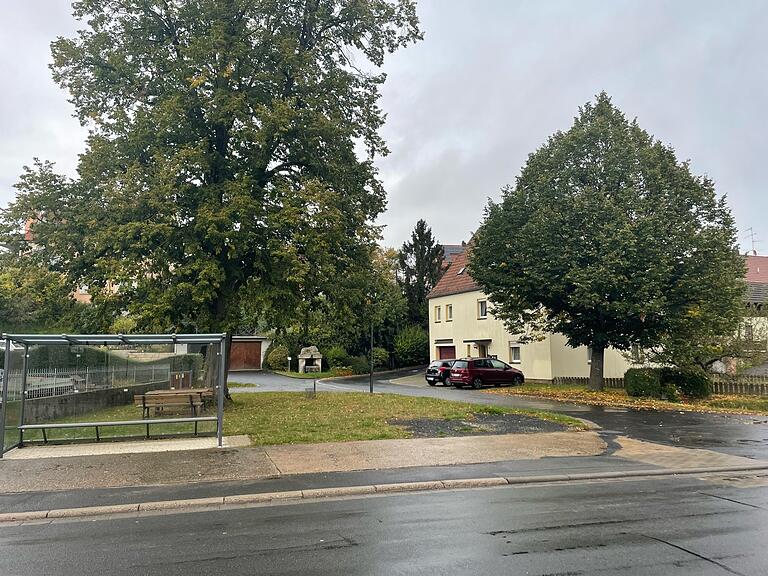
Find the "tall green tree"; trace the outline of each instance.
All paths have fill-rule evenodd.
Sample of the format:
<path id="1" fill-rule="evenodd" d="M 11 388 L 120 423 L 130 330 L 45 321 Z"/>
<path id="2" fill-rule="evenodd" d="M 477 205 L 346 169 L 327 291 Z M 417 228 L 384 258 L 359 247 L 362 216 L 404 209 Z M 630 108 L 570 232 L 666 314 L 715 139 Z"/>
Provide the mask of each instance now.
<path id="1" fill-rule="evenodd" d="M 80 316 L 85 312 L 85 306 L 76 302 L 73 298 L 71 289 L 63 276 L 59 273 L 53 272 L 23 257 L 7 253 L 0 253 L 0 333 L 50 331 L 68 331 L 81 320 Z"/>
<path id="2" fill-rule="evenodd" d="M 399 252 L 399 271 L 398 278 L 408 304 L 408 313 L 410 321 L 424 327 L 428 325 L 427 295 L 441 277 L 444 254 L 443 247 L 438 243 L 424 220 L 420 218 L 412 232 L 410 241 L 404 242 Z"/>
<path id="3" fill-rule="evenodd" d="M 382 66 L 385 55 L 421 38 L 413 0 L 81 0 L 73 3 L 75 16 L 85 22 L 76 38 L 60 38 L 52 44 L 54 79 L 69 93 L 79 119 L 90 131 L 75 180 L 59 176 L 50 163 L 38 162 L 21 176 L 18 198 L 1 215 L 8 243 L 22 242 L 14 233 L 29 216 L 38 249 L 31 256 L 68 275 L 71 284 L 87 283 L 97 306 L 109 302 L 117 312 L 128 311 L 140 330 L 229 331 L 239 326 L 243 309 L 262 304 L 263 315 L 292 315 L 298 310 L 296 294 L 308 301 L 329 287 L 319 279 L 339 276 L 371 250 L 379 231 L 370 224 L 385 206 L 385 195 L 372 160 L 388 151 L 378 132 L 385 119 L 377 104 L 384 75 L 370 71 Z M 326 245 L 310 243 L 328 237 Z"/>
<path id="4" fill-rule="evenodd" d="M 570 130 L 552 135 L 547 143 L 530 156 L 514 187 L 505 187 L 501 204 L 489 203 L 483 224 L 475 237 L 469 263 L 472 276 L 483 287 L 493 304 L 493 313 L 505 321 L 510 331 L 534 337 L 543 331 L 563 333 L 571 346 L 585 345 L 592 348 L 590 385 L 599 389 L 603 384 L 603 360 L 606 347 L 628 350 L 631 346 L 670 348 L 680 335 L 694 336 L 704 330 L 721 335 L 734 333 L 743 310 L 745 262 L 738 254 L 734 222 L 724 198 L 717 198 L 712 180 L 692 174 L 687 163 L 677 161 L 673 150 L 657 141 L 614 107 L 605 92 L 583 107 Z"/>

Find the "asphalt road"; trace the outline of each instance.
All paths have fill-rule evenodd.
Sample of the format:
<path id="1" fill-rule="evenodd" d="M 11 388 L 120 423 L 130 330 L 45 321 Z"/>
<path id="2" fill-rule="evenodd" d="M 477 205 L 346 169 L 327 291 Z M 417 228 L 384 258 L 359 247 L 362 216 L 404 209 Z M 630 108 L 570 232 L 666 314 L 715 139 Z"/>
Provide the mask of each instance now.
<path id="1" fill-rule="evenodd" d="M 468 389 L 438 386 L 428 386 L 421 376 L 422 370 L 406 370 L 399 373 L 375 376 L 375 392 L 418 396 L 425 396 L 495 405 L 546 410 L 583 418 L 594 422 L 603 428 L 602 434 L 609 443 L 612 436 L 622 435 L 637 439 L 690 448 L 704 448 L 755 459 L 768 460 L 768 417 L 756 416 L 639 410 L 572 404 L 528 397 L 499 395 Z M 300 380 L 265 372 L 232 373 L 230 378 L 234 381 L 251 383 L 253 388 L 233 388 L 231 392 L 300 391 L 312 386 L 312 380 Z M 318 384 L 318 391 L 368 391 L 368 375 L 357 378 L 323 382 Z"/>
<path id="2" fill-rule="evenodd" d="M 348 575 L 453 574 L 570 576 L 604 574 L 641 575 L 717 575 L 734 574 L 764 576 L 768 568 L 768 512 L 768 488 L 724 488 L 698 479 L 669 479 L 483 489 L 384 496 L 230 510 L 0 527 L 0 574 L 5 576 L 48 575 L 257 575 Z"/>

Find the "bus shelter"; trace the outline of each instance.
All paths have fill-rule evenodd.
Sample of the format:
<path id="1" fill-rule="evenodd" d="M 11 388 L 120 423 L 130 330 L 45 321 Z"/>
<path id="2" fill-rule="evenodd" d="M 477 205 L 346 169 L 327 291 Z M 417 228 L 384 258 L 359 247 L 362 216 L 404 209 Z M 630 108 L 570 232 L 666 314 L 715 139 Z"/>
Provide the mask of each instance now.
<path id="1" fill-rule="evenodd" d="M 3 334 L 2 390 L 0 397 L 0 459 L 5 452 L 23 445 L 25 431 L 42 431 L 67 428 L 94 428 L 99 441 L 99 427 L 139 425 L 150 435 L 150 426 L 192 423 L 197 435 L 198 423 L 215 423 L 218 447 L 223 447 L 223 417 L 226 374 L 226 334 L 97 334 L 93 335 Z M 179 417 L 150 419 L 151 407 L 140 407 L 138 398 L 154 399 L 155 414 L 159 413 L 157 399 L 175 396 L 194 398 L 201 390 L 195 388 L 195 382 L 204 382 L 215 411 L 215 416 L 204 415 L 203 395 L 198 409 L 192 402 L 190 414 Z M 127 405 L 135 401 L 142 418 L 102 422 L 89 419 L 89 407 L 94 407 L 93 414 L 98 414 L 96 407 Z M 76 417 L 63 413 L 61 406 L 79 406 Z M 67 369 L 61 369 L 62 357 L 68 364 Z M 62 354 L 63 347 L 68 347 L 72 354 Z M 31 357 L 37 366 L 30 367 Z"/>

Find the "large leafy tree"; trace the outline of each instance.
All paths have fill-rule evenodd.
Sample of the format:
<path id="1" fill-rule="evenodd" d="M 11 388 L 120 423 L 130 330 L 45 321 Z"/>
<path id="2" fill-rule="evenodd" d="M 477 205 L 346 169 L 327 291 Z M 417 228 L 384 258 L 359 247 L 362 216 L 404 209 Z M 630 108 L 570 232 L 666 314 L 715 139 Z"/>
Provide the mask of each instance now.
<path id="1" fill-rule="evenodd" d="M 0 253 L 0 332 L 33 332 L 43 330 L 67 331 L 82 320 L 86 307 L 73 299 L 70 287 L 62 275 L 35 264 L 27 258 L 7 253 Z"/>
<path id="2" fill-rule="evenodd" d="M 426 222 L 420 218 L 411 234 L 410 241 L 404 242 L 399 252 L 399 271 L 398 278 L 407 301 L 409 318 L 412 322 L 426 327 L 428 322 L 427 296 L 439 279 L 442 272 L 444 253 L 443 248 L 436 240 Z"/>
<path id="3" fill-rule="evenodd" d="M 542 148 L 531 154 L 514 187 L 505 187 L 501 204 L 489 203 L 484 223 L 474 238 L 470 266 L 471 274 L 487 293 L 494 306 L 494 314 L 503 319 L 511 331 L 534 337 L 543 331 L 563 333 L 571 346 L 587 345 L 592 349 L 590 385 L 602 388 L 604 351 L 608 346 L 627 351 L 632 345 L 671 349 L 681 335 L 692 339 L 704 329 L 710 336 L 734 333 L 743 310 L 745 264 L 737 251 L 735 225 L 724 198 L 717 198 L 712 180 L 692 174 L 687 163 L 678 162 L 672 149 L 656 140 L 616 109 L 604 92 L 594 102 L 584 105 L 570 130 L 554 134 Z"/>
<path id="4" fill-rule="evenodd" d="M 127 312 L 141 330 L 231 331 L 241 323 L 242 311 L 260 305 L 263 316 L 291 315 L 322 292 L 331 293 L 328 282 L 366 259 L 379 232 L 369 224 L 384 209 L 385 197 L 372 160 L 388 151 L 378 133 L 385 117 L 377 105 L 384 74 L 368 72 L 382 65 L 385 55 L 421 37 L 413 0 L 81 0 L 73 4 L 75 15 L 86 23 L 75 39 L 58 38 L 52 45 L 54 79 L 69 92 L 79 120 L 91 130 L 75 179 L 62 178 L 49 163 L 39 162 L 21 176 L 18 199 L 1 215 L 10 245 L 22 240 L 12 234 L 30 216 L 37 249 L 31 256 L 68 275 L 71 282 L 88 284 L 96 304 Z"/>

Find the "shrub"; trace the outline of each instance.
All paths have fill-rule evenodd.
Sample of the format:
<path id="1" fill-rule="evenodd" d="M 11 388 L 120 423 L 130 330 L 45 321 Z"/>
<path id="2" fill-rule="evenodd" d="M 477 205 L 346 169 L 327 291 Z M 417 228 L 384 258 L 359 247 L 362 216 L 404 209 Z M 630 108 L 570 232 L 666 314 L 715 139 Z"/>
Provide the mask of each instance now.
<path id="1" fill-rule="evenodd" d="M 282 345 L 271 346 L 266 358 L 266 367 L 273 370 L 287 370 L 289 352 L 287 346 Z"/>
<path id="2" fill-rule="evenodd" d="M 379 347 L 373 347 L 373 355 L 374 367 L 379 369 L 389 367 L 389 360 L 390 356 L 388 351 L 386 349 Z"/>
<path id="3" fill-rule="evenodd" d="M 409 326 L 397 334 L 394 343 L 394 350 L 396 362 L 400 366 L 411 366 L 428 363 L 429 358 L 429 336 L 427 332 L 418 326 Z"/>
<path id="4" fill-rule="evenodd" d="M 369 373 L 370 368 L 369 359 L 365 356 L 356 356 L 349 359 L 349 366 L 352 370 L 354 374 L 364 374 Z"/>
<path id="5" fill-rule="evenodd" d="M 626 392 L 628 396 L 637 397 L 649 397 L 672 401 L 677 401 L 679 396 L 676 386 L 664 378 L 664 371 L 667 369 L 644 368 L 629 368 L 624 375 L 624 383 Z"/>
<path id="6" fill-rule="evenodd" d="M 650 368 L 629 368 L 624 375 L 624 383 L 626 392 L 628 396 L 637 397 L 647 396 L 656 397 L 660 397 L 661 385 L 661 378 L 658 370 Z"/>
<path id="7" fill-rule="evenodd" d="M 329 367 L 332 368 L 348 366 L 349 362 L 349 355 L 343 347 L 339 346 L 331 346 L 323 352 L 324 360 L 326 360 Z"/>
<path id="8" fill-rule="evenodd" d="M 350 376 L 354 374 L 353 369 L 348 366 L 338 366 L 340 367 L 335 367 L 331 369 L 332 376 Z"/>
<path id="9" fill-rule="evenodd" d="M 663 368 L 661 372 L 662 383 L 675 387 L 677 391 L 684 396 L 691 398 L 705 398 L 711 396 L 711 390 L 710 381 L 706 374 L 700 370 L 694 369 L 685 369 Z"/>

